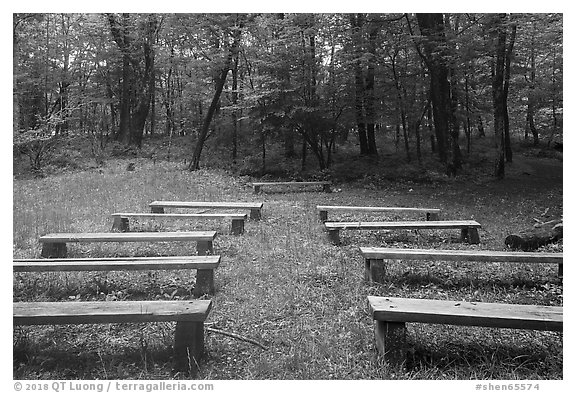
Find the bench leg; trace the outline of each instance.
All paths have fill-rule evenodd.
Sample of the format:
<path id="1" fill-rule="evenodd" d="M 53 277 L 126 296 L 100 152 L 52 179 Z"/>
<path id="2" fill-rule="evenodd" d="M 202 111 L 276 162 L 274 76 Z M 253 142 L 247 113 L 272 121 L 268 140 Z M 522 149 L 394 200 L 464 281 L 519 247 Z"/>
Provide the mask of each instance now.
<path id="1" fill-rule="evenodd" d="M 321 222 L 326 222 L 328 218 L 328 212 L 326 211 L 319 211 L 319 218 Z"/>
<path id="2" fill-rule="evenodd" d="M 339 230 L 337 229 L 335 230 L 328 230 L 328 236 L 331 242 L 335 244 L 335 245 L 339 245 L 340 243 Z"/>
<path id="3" fill-rule="evenodd" d="M 470 243 L 471 244 L 478 244 L 480 243 L 479 236 L 477 228 L 465 228 L 461 229 L 461 241 L 466 241 Z"/>
<path id="4" fill-rule="evenodd" d="M 563 264 L 558 264 L 558 276 L 559 278 L 563 278 Z"/>
<path id="5" fill-rule="evenodd" d="M 365 259 L 365 280 L 367 283 L 374 282 L 383 282 L 386 274 L 386 267 L 384 259 Z"/>
<path id="6" fill-rule="evenodd" d="M 129 219 L 130 218 L 126 217 L 115 216 L 114 219 L 112 228 L 113 232 L 114 230 L 122 232 L 128 232 L 129 230 Z"/>
<path id="7" fill-rule="evenodd" d="M 439 221 L 439 214 L 437 213 L 428 212 L 426 218 L 427 216 L 427 221 Z"/>
<path id="8" fill-rule="evenodd" d="M 479 236 L 477 228 L 471 228 L 469 229 L 469 233 L 470 243 L 473 244 L 479 244 L 480 242 Z"/>
<path id="9" fill-rule="evenodd" d="M 254 190 L 254 194 L 259 194 L 261 190 L 261 186 L 257 185 L 259 186 L 253 186 Z"/>
<path id="10" fill-rule="evenodd" d="M 176 325 L 175 334 L 174 352 L 175 360 L 175 369 L 178 371 L 188 371 L 194 375 L 198 370 L 198 365 L 204 354 L 204 323 L 202 322 L 178 321 Z"/>
<path id="11" fill-rule="evenodd" d="M 238 235 L 242 234 L 244 231 L 244 219 L 233 219 L 231 222 L 231 234 Z"/>
<path id="12" fill-rule="evenodd" d="M 151 213 L 157 213 L 164 214 L 164 208 L 162 207 L 152 206 L 151 209 Z"/>
<path id="13" fill-rule="evenodd" d="M 468 228 L 462 228 L 461 231 L 461 236 L 460 238 L 462 242 L 463 242 L 467 241 L 468 237 Z"/>
<path id="14" fill-rule="evenodd" d="M 67 258 L 67 250 L 66 243 L 44 243 L 42 248 L 41 255 L 44 258 Z"/>
<path id="15" fill-rule="evenodd" d="M 406 359 L 406 327 L 404 322 L 395 322 L 375 321 L 375 340 L 376 346 L 379 352 L 390 366 L 394 368 L 401 368 L 405 365 Z"/>
<path id="16" fill-rule="evenodd" d="M 330 184 L 324 184 L 323 187 L 323 192 L 330 193 L 331 193 L 331 188 Z"/>
<path id="17" fill-rule="evenodd" d="M 250 212 L 250 219 L 255 220 L 260 220 L 261 218 L 261 212 L 260 208 L 252 208 Z"/>
<path id="18" fill-rule="evenodd" d="M 197 255 L 201 256 L 206 255 L 211 255 L 213 252 L 213 245 L 212 241 L 198 241 L 197 244 Z"/>
<path id="19" fill-rule="evenodd" d="M 203 295 L 212 295 L 215 293 L 214 276 L 214 269 L 198 269 L 197 271 L 195 287 L 194 286 L 193 295 L 199 297 Z"/>

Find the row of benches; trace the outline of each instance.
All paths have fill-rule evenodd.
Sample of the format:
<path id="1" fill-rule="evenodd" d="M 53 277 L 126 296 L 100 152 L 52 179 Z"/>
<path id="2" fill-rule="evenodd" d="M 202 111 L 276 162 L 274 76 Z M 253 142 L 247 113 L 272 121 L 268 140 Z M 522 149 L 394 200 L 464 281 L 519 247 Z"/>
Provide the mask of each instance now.
<path id="1" fill-rule="evenodd" d="M 553 306 L 469 302 L 424 299 L 368 296 L 368 308 L 374 323 L 374 336 L 377 349 L 386 362 L 392 367 L 401 367 L 406 364 L 407 344 L 407 323 L 448 324 L 455 325 L 554 331 L 563 331 L 563 307 Z M 481 225 L 473 220 L 459 221 L 439 221 L 439 209 L 349 206 L 317 206 L 320 221 L 324 223 L 330 239 L 336 244 L 340 243 L 339 230 L 358 229 L 370 230 L 383 229 L 460 229 L 462 242 L 466 240 L 473 245 L 479 243 L 478 229 Z M 385 278 L 387 261 L 406 261 L 429 260 L 436 261 L 530 263 L 558 264 L 558 276 L 563 276 L 563 253 L 543 253 L 461 250 L 411 249 L 367 247 L 360 247 L 360 252 L 364 260 L 364 276 L 366 282 L 382 282 Z M 360 222 L 328 222 L 329 211 L 359 212 L 426 213 L 426 221 L 376 222 L 372 221 Z"/>
<path id="2" fill-rule="evenodd" d="M 250 218 L 257 220 L 261 218 L 262 203 L 188 202 L 154 201 L 150 205 L 153 213 L 113 213 L 113 233 L 66 233 L 48 234 L 39 238 L 42 248 L 41 257 L 51 259 L 13 259 L 13 273 L 40 272 L 107 271 L 196 270 L 196 280 L 192 293 L 197 298 L 215 293 L 214 272 L 221 262 L 221 256 L 213 255 L 213 242 L 216 236 L 216 231 L 160 232 L 143 232 L 129 233 L 129 217 L 146 218 L 226 218 L 231 220 L 231 233 L 242 234 L 247 214 L 232 213 L 216 214 L 165 214 L 163 209 L 169 207 L 231 209 L 250 209 Z M 198 362 L 204 353 L 204 323 L 212 306 L 212 300 L 196 299 L 181 301 L 132 301 L 110 302 L 18 302 L 13 305 L 13 326 L 69 324 L 176 322 L 174 342 L 175 369 L 195 372 Z M 98 258 L 81 258 L 67 259 L 67 243 L 110 242 L 164 242 L 168 241 L 195 242 L 198 256 Z"/>
<path id="3" fill-rule="evenodd" d="M 374 337 L 377 350 L 390 367 L 399 368 L 405 366 L 407 359 L 407 323 L 445 324 L 454 325 L 534 330 L 563 331 L 563 306 L 551 306 L 472 302 L 376 296 L 368 296 L 368 308 L 374 323 Z M 422 260 L 463 262 L 557 264 L 559 277 L 563 272 L 563 253 L 508 252 L 479 250 L 451 250 L 360 247 L 360 252 L 364 260 L 364 276 L 366 282 L 382 282 L 386 273 L 386 264 L 390 261 L 413 261 Z"/>
<path id="4" fill-rule="evenodd" d="M 55 234 L 43 236 L 39 240 L 44 244 L 42 255 L 50 259 L 14 259 L 13 264 L 13 273 L 38 272 L 100 271 L 196 270 L 196 279 L 192 294 L 198 298 L 215 293 L 214 272 L 219 265 L 222 258 L 218 255 L 210 255 L 215 232 L 197 233 L 183 232 L 155 233 L 105 233 Z M 176 322 L 174 341 L 175 370 L 195 372 L 199 361 L 204 353 L 204 322 L 208 316 L 212 305 L 211 300 L 193 299 L 194 300 L 170 301 L 70 302 L 16 302 L 13 307 L 13 326 L 72 324 L 130 323 L 158 322 Z M 197 240 L 198 256 L 98 258 L 84 258 L 66 259 L 66 242 L 105 242 L 144 241 L 183 241 Z"/>

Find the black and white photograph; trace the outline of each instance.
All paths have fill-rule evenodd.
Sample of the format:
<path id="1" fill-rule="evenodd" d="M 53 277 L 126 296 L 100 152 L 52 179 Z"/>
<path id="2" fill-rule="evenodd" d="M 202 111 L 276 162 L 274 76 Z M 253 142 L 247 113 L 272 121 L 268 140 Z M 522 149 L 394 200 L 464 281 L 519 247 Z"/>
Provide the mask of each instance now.
<path id="1" fill-rule="evenodd" d="M 251 7 L 245 12 L 198 12 L 191 3 L 185 12 L 162 11 L 98 12 L 12 12 L 12 183 L 12 375 L 4 365 L 9 388 L 58 392 L 232 390 L 224 381 L 270 381 L 269 390 L 302 382 L 318 382 L 317 391 L 339 387 L 329 382 L 370 382 L 365 389 L 386 389 L 389 383 L 426 389 L 424 382 L 460 383 L 458 391 L 516 390 L 531 391 L 566 391 L 563 322 L 563 203 L 564 13 L 557 12 L 469 12 L 454 7 L 388 12 L 385 4 L 364 13 L 362 7 L 309 12 Z"/>

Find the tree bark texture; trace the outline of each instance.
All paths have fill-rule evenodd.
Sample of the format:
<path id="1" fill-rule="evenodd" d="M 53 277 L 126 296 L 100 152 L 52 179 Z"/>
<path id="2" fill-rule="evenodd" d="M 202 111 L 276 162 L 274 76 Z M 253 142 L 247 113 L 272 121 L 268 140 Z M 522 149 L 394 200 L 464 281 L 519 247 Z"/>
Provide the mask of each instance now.
<path id="1" fill-rule="evenodd" d="M 426 54 L 424 60 L 430 72 L 430 94 L 432 103 L 437 149 L 440 161 L 448 165 L 454 165 L 450 147 L 450 136 L 452 112 L 451 98 L 450 96 L 451 88 L 449 80 L 449 70 L 446 61 L 446 47 L 446 39 L 444 31 L 444 23 L 443 14 L 416 14 L 421 33 L 425 37 L 424 44 L 424 50 Z"/>
<path id="2" fill-rule="evenodd" d="M 506 14 L 500 14 L 495 16 L 496 24 L 496 40 L 495 61 L 493 66 L 492 87 L 494 118 L 495 144 L 495 160 L 494 175 L 498 178 L 504 178 L 505 174 L 505 133 L 506 111 L 506 104 L 504 86 L 505 58 L 506 54 L 506 28 L 504 25 Z"/>

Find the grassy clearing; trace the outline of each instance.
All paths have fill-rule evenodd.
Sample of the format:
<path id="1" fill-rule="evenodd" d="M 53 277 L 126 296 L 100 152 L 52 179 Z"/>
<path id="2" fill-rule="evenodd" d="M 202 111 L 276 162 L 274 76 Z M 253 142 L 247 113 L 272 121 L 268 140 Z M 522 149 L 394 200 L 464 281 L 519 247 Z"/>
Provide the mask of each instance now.
<path id="1" fill-rule="evenodd" d="M 375 177 L 338 184 L 336 193 L 302 192 L 273 192 L 255 196 L 245 177 L 231 176 L 219 170 L 184 171 L 181 164 L 135 158 L 136 170 L 128 173 L 125 161 L 109 161 L 104 168 L 56 175 L 38 180 L 14 180 L 14 258 L 39 257 L 38 237 L 46 233 L 110 231 L 112 212 L 148 212 L 148 203 L 154 200 L 264 201 L 263 221 L 247 221 L 243 236 L 228 235 L 226 222 L 145 221 L 131 224 L 133 230 L 180 230 L 198 228 L 219 230 L 214 252 L 223 256 L 222 263 L 216 274 L 217 293 L 207 325 L 243 335 L 267 345 L 268 350 L 208 331 L 206 335 L 207 357 L 198 377 L 209 379 L 563 379 L 563 336 L 557 333 L 409 324 L 410 351 L 408 372 L 399 374 L 387 369 L 375 354 L 371 321 L 366 308 L 366 295 L 381 295 L 477 301 L 563 305 L 563 282 L 556 277 L 556 266 L 535 266 L 519 264 L 496 264 L 400 262 L 390 263 L 386 283 L 367 285 L 363 282 L 363 264 L 357 246 L 390 246 L 422 248 L 504 249 L 503 237 L 531 226 L 535 217 L 562 215 L 562 183 L 542 187 L 524 181 L 501 183 L 489 180 L 445 180 L 431 183 L 391 182 Z M 139 325 L 53 326 L 17 329 L 14 333 L 14 379 L 152 379 L 187 378 L 171 371 L 172 323 Z M 14 274 L 13 301 L 50 300 L 118 300 L 190 298 L 195 273 L 167 272 L 119 272 L 107 273 L 77 273 Z M 480 245 L 472 246 L 459 242 L 459 233 L 448 231 L 395 232 L 342 231 L 342 246 L 331 246 L 317 217 L 316 204 L 380 205 L 442 208 L 442 219 L 475 219 L 482 224 Z M 103 244 L 69 245 L 69 256 L 146 255 L 185 255 L 195 252 L 195 244 L 125 244 L 117 245 Z M 360 220 L 362 215 L 348 216 L 330 213 L 332 218 Z M 409 215 L 392 218 L 423 219 Z M 562 251 L 561 244 L 547 250 Z"/>

